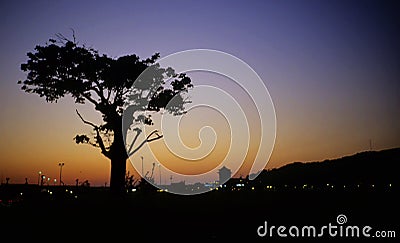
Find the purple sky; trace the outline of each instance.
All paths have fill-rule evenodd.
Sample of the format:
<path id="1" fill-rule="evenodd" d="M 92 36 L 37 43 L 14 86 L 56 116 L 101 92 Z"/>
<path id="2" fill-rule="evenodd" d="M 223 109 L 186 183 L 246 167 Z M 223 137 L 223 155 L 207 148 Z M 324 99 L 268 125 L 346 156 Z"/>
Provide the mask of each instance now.
<path id="1" fill-rule="evenodd" d="M 75 116 L 74 109 L 57 109 L 71 107 L 71 102 L 62 103 L 57 107 L 48 105 L 39 97 L 22 92 L 16 82 L 26 76 L 20 70 L 20 64 L 26 61 L 26 53 L 33 50 L 35 45 L 42 44 L 59 32 L 70 38 L 73 27 L 78 41 L 114 57 L 134 53 L 145 59 L 156 52 L 160 52 L 162 57 L 180 51 L 196 48 L 214 49 L 232 54 L 249 64 L 263 79 L 274 102 L 277 118 L 277 139 L 270 165 L 275 166 L 294 161 L 308 161 L 336 157 L 368 149 L 371 138 L 375 150 L 400 146 L 400 46 L 399 4 L 394 1 L 308 1 L 91 1 L 16 1 L 0 3 L 1 56 L 0 61 L 0 132 L 2 136 L 0 144 L 0 170 L 2 174 L 15 173 L 26 164 L 26 159 L 20 155 L 8 155 L 6 151 L 18 151 L 23 146 L 25 151 L 31 150 L 32 142 L 23 142 L 27 140 L 34 140 L 37 145 L 47 146 L 48 134 L 61 133 L 55 140 L 65 138 L 62 145 L 75 148 L 71 137 L 84 127 Z M 53 117 L 46 126 L 39 126 L 45 117 Z M 59 160 L 55 153 L 43 160 Z M 84 147 L 93 154 L 100 154 L 93 149 Z M 30 151 L 27 156 L 36 157 L 35 152 Z M 32 170 L 41 168 L 35 165 Z"/>

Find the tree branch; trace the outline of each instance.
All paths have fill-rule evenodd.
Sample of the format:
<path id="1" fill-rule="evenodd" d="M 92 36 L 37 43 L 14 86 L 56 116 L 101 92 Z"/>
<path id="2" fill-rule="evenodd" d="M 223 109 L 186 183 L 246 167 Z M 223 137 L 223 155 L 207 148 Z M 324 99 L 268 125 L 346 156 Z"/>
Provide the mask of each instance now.
<path id="1" fill-rule="evenodd" d="M 92 86 L 91 89 L 92 90 L 99 96 L 102 102 L 106 103 L 107 100 L 106 99 L 104 95 L 104 91 L 103 88 L 98 81 L 99 80 L 94 79 L 93 81 L 96 85 L 96 87 Z M 97 90 L 96 88 L 97 86 Z"/>
<path id="2" fill-rule="evenodd" d="M 100 129 L 98 128 L 100 127 L 91 122 L 84 120 L 84 119 L 78 111 L 76 108 L 76 112 L 79 117 L 82 121 L 83 123 L 91 126 L 96 130 Z"/>
<path id="3" fill-rule="evenodd" d="M 149 142 L 151 142 L 162 138 L 164 136 L 158 134 L 158 130 L 155 130 L 151 132 L 141 144 L 130 153 L 129 152 L 129 157 L 139 150 L 143 145 Z M 156 137 L 152 138 L 150 137 L 154 135 L 155 133 Z"/>
<path id="4" fill-rule="evenodd" d="M 87 94 L 83 93 L 82 96 L 92 103 L 96 106 L 100 103 L 97 102 L 93 99 Z"/>
<path id="5" fill-rule="evenodd" d="M 135 131 L 136 131 L 136 134 L 128 150 L 128 154 L 130 153 L 136 141 L 140 134 L 141 134 L 142 130 L 137 128 Z"/>
<path id="6" fill-rule="evenodd" d="M 107 99 L 106 97 L 107 102 L 109 102 L 111 93 L 111 89 L 107 89 Z"/>
<path id="7" fill-rule="evenodd" d="M 76 112 L 77 114 L 84 124 L 86 124 L 92 126 L 96 132 L 96 140 L 99 145 L 100 148 L 103 154 L 104 155 L 108 158 L 111 159 L 109 150 L 107 150 L 105 146 L 102 138 L 100 134 L 100 127 L 91 122 L 85 120 L 78 111 L 76 108 Z"/>

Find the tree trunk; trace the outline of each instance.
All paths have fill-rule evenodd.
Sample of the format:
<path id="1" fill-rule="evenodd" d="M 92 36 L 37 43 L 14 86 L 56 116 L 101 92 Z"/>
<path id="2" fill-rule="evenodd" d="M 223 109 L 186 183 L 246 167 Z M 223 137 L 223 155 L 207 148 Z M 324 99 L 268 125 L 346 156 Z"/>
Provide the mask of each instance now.
<path id="1" fill-rule="evenodd" d="M 123 139 L 122 133 L 122 129 L 120 128 L 114 130 L 114 140 L 110 150 L 111 167 L 110 188 L 111 192 L 118 194 L 122 194 L 125 193 L 125 186 L 126 166 L 126 162 L 128 158 L 127 153 Z"/>
<path id="2" fill-rule="evenodd" d="M 123 194 L 125 191 L 125 185 L 126 165 L 126 158 L 123 156 L 118 156 L 117 154 L 112 156 L 111 161 L 111 169 L 110 186 L 110 190 L 114 193 L 119 194 Z"/>

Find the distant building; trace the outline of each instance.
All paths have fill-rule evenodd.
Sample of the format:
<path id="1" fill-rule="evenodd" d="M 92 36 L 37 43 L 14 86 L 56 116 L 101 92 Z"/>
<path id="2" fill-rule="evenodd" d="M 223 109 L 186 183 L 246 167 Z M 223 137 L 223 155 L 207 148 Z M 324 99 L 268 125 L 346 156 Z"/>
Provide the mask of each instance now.
<path id="1" fill-rule="evenodd" d="M 224 166 L 218 171 L 219 177 L 219 184 L 221 185 L 226 182 L 231 178 L 231 174 L 232 174 L 231 170 Z"/>
<path id="2" fill-rule="evenodd" d="M 186 188 L 187 190 L 186 186 L 185 181 L 181 181 L 179 182 L 171 183 L 168 187 L 168 189 L 174 192 L 182 193 L 186 193 Z"/>

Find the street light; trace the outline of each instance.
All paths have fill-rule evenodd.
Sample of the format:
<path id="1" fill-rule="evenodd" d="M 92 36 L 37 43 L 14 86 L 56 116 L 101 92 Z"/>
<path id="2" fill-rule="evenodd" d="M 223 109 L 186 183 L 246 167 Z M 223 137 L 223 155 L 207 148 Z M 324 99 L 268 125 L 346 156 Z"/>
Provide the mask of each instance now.
<path id="1" fill-rule="evenodd" d="M 38 173 L 38 185 L 40 185 L 40 181 L 42 173 L 40 170 Z"/>
<path id="2" fill-rule="evenodd" d="M 58 164 L 60 167 L 60 173 L 59 184 L 61 187 L 62 181 L 62 168 L 64 165 L 64 163 L 62 162 Z"/>
<path id="3" fill-rule="evenodd" d="M 158 162 L 159 174 L 159 179 L 160 185 L 159 183 L 160 187 L 162 183 L 161 180 L 161 166 L 160 168 L 161 164 L 159 163 Z"/>
<path id="4" fill-rule="evenodd" d="M 43 186 L 44 182 L 42 181 L 47 177 L 45 175 L 41 175 L 40 186 Z"/>

